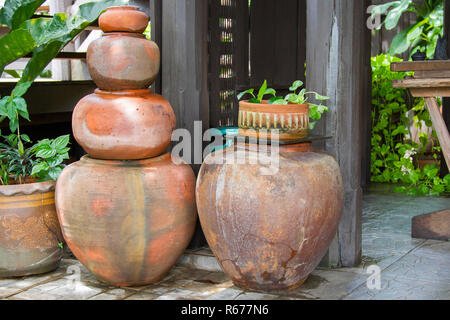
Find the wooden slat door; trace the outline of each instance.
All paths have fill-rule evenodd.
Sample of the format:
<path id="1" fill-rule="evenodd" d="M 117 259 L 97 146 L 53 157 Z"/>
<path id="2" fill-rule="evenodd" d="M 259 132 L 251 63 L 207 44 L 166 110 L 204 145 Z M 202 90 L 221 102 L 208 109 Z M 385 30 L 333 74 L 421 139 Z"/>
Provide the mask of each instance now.
<path id="1" fill-rule="evenodd" d="M 242 0 L 210 0 L 209 25 L 210 36 L 209 45 L 209 57 L 210 61 L 209 76 L 210 98 L 210 127 L 227 126 L 236 126 L 238 115 L 238 102 L 236 98 L 236 94 L 251 87 L 258 88 L 266 78 L 270 86 L 278 90 L 281 95 L 285 93 L 294 80 L 305 80 L 306 40 L 306 0 L 254 0 L 250 2 Z"/>
<path id="2" fill-rule="evenodd" d="M 300 0 L 280 0 L 276 1 L 268 0 L 251 1 L 250 16 L 250 59 L 251 63 L 250 78 L 250 86 L 255 87 L 260 86 L 264 80 L 267 80 L 270 86 L 276 89 L 287 89 L 296 80 L 300 80 L 305 81 L 306 37 L 306 1 Z"/>

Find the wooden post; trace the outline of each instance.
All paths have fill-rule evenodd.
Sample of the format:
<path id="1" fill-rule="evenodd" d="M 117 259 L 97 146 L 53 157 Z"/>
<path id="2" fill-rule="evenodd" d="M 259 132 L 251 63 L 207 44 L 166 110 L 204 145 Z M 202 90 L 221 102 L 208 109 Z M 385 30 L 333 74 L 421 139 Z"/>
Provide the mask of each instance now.
<path id="1" fill-rule="evenodd" d="M 436 131 L 442 150 L 443 156 L 448 169 L 450 169 L 450 138 L 448 130 L 444 121 L 440 113 L 439 107 L 437 103 L 435 98 L 429 98 L 429 97 L 425 99 L 426 106 L 429 112 L 431 120 L 432 120 L 433 126 Z"/>
<path id="2" fill-rule="evenodd" d="M 192 160 L 201 155 L 203 150 L 201 142 L 194 143 L 195 132 L 194 127 L 194 121 L 202 121 L 203 130 L 209 129 L 209 111 L 208 72 L 208 0 L 163 0 L 161 4 L 161 37 L 162 43 L 158 43 L 161 49 L 161 81 L 162 95 L 172 104 L 177 120 L 177 128 L 185 128 L 191 133 L 192 141 Z M 192 248 L 197 248 L 206 244 L 206 242 L 199 223 L 190 246 Z M 198 172 L 200 165 L 193 165 L 194 171 Z M 196 133 L 202 135 L 202 131 Z"/>
<path id="3" fill-rule="evenodd" d="M 151 25 L 151 36 L 153 41 L 157 43 L 161 50 L 162 47 L 162 0 L 149 0 L 149 13 Z M 153 91 L 160 94 L 162 89 L 161 90 L 161 86 L 162 72 L 163 66 L 161 66 L 161 69 L 152 87 Z"/>
<path id="4" fill-rule="evenodd" d="M 194 121 L 203 121 L 203 129 L 209 129 L 209 101 L 207 84 L 208 66 L 207 38 L 208 28 L 207 20 L 208 14 L 208 0 L 188 0 L 184 1 L 172 0 L 163 0 L 162 5 L 162 36 L 161 55 L 162 95 L 169 100 L 175 112 L 177 119 L 177 128 L 187 128 L 194 138 Z"/>
<path id="5" fill-rule="evenodd" d="M 345 203 L 342 217 L 337 236 L 323 262 L 330 266 L 354 266 L 360 263 L 361 256 L 362 208 L 362 190 L 360 186 L 361 170 L 361 116 L 363 101 L 363 88 L 366 81 L 363 77 L 364 61 L 364 55 L 371 53 L 363 50 L 362 32 L 366 32 L 365 6 L 363 1 L 331 0 L 324 1 L 308 0 L 307 5 L 307 74 L 306 79 L 308 90 L 313 90 L 330 97 L 328 104 L 330 111 L 318 125 L 315 132 L 332 136 L 334 138 L 326 143 L 326 150 L 338 160 L 343 174 L 345 189 Z"/>
<path id="6" fill-rule="evenodd" d="M 450 0 L 445 0 L 444 19 L 444 37 L 446 35 L 448 48 L 447 49 L 448 56 L 450 57 Z M 450 128 L 450 98 L 443 98 L 443 111 L 442 115 L 448 129 Z M 440 173 L 441 177 L 443 177 L 450 172 L 449 171 L 448 167 L 444 161 L 441 161 L 441 168 Z"/>

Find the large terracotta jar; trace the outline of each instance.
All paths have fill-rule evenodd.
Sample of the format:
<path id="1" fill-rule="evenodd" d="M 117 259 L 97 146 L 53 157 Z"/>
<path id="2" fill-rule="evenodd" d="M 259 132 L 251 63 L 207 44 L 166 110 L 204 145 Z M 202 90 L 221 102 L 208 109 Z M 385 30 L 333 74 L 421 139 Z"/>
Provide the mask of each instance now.
<path id="1" fill-rule="evenodd" d="M 208 243 L 224 270 L 232 279 L 236 285 L 245 289 L 263 290 L 267 291 L 274 290 L 292 289 L 301 285 L 318 264 L 326 252 L 337 230 L 343 206 L 343 183 L 339 167 L 334 158 L 324 153 L 314 152 L 309 142 L 295 145 L 280 146 L 278 156 L 275 152 L 266 156 L 258 150 L 258 146 L 241 144 L 210 154 L 202 165 L 197 182 L 196 193 L 199 218 Z M 228 160 L 223 164 L 213 164 L 212 157 L 221 158 L 226 156 Z"/>
<path id="2" fill-rule="evenodd" d="M 170 154 L 166 153 L 176 121 L 172 107 L 164 97 L 154 94 L 148 89 L 158 72 L 160 60 L 158 47 L 154 42 L 147 40 L 140 33 L 147 27 L 148 17 L 133 6 L 111 7 L 100 16 L 99 23 L 105 36 L 89 45 L 87 60 L 90 72 L 99 89 L 82 99 L 74 109 L 72 126 L 75 138 L 89 155 L 64 169 L 58 180 L 56 190 L 56 206 L 64 237 L 69 247 L 77 258 L 100 280 L 118 286 L 140 286 L 159 281 L 172 267 L 188 245 L 193 235 L 196 223 L 195 192 L 195 177 L 191 167 L 180 160 L 172 161 Z"/>
<path id="3" fill-rule="evenodd" d="M 159 281 L 171 268 L 184 251 L 192 237 L 196 224 L 195 191 L 195 175 L 188 164 L 174 165 L 169 153 L 155 158 L 138 161 L 127 161 L 97 160 L 86 156 L 79 161 L 67 167 L 60 176 L 57 183 L 56 203 L 63 234 L 67 244 L 74 254 L 99 280 L 119 286 L 137 286 Z"/>
<path id="4" fill-rule="evenodd" d="M 54 193 L 55 181 L 48 182 L 32 183 L 16 185 L 0 186 L 0 277 L 11 277 L 24 276 L 48 272 L 57 268 L 62 257 L 63 251 L 58 244 L 63 240 L 56 213 Z"/>

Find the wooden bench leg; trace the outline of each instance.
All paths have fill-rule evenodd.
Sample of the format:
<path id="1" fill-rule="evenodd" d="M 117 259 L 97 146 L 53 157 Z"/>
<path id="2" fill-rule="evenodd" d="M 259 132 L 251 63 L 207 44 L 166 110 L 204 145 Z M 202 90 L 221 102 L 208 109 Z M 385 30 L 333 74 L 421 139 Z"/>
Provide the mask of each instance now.
<path id="1" fill-rule="evenodd" d="M 436 212 L 413 217 L 412 221 L 412 225 L 411 234 L 413 238 L 440 240 L 446 241 L 450 239 L 450 210 L 444 210 L 442 211 Z"/>
<path id="2" fill-rule="evenodd" d="M 439 107 L 437 103 L 435 98 L 425 98 L 426 105 L 430 115 L 433 125 L 433 126 L 436 131 L 439 141 L 447 166 L 450 171 L 450 136 L 446 125 L 439 110 Z"/>

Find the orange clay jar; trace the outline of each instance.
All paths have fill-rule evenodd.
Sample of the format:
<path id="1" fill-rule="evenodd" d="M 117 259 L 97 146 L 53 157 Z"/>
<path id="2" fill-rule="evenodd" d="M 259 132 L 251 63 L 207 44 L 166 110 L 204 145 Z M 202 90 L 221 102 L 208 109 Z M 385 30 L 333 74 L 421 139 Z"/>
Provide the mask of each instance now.
<path id="1" fill-rule="evenodd" d="M 145 39 L 140 33 L 147 27 L 148 17 L 132 6 L 110 8 L 100 16 L 100 26 L 106 34 L 89 46 L 87 60 L 92 77 L 99 87 L 94 93 L 83 98 L 74 109 L 72 125 L 75 138 L 89 155 L 65 168 L 58 179 L 56 187 L 56 207 L 64 238 L 74 255 L 101 281 L 118 286 L 141 286 L 160 281 L 172 267 L 188 245 L 195 229 L 197 216 L 195 202 L 195 176 L 191 167 L 183 163 L 177 165 L 173 162 L 170 154 L 165 152 L 169 145 L 176 121 L 173 109 L 165 98 L 152 92 L 148 89 L 159 70 L 159 50 L 155 43 Z"/>
<path id="2" fill-rule="evenodd" d="M 67 167 L 60 176 L 57 183 L 56 202 L 60 222 L 66 243 L 80 262 L 100 280 L 118 286 L 140 286 L 161 280 L 176 262 L 188 245 L 195 229 L 197 216 L 195 206 L 195 176 L 189 164 L 174 165 L 169 153 L 155 158 L 137 161 L 124 161 L 98 160 L 87 157 Z"/>
<path id="3" fill-rule="evenodd" d="M 344 188 L 339 165 L 333 157 L 324 153 L 314 151 L 310 142 L 291 145 L 280 145 L 276 163 L 252 162 L 248 159 L 264 159 L 257 146 L 240 144 L 212 153 L 205 160 L 197 177 L 196 194 L 199 218 L 208 243 L 226 274 L 232 279 L 235 285 L 247 290 L 258 290 L 271 291 L 292 289 L 301 285 L 322 259 L 336 233 L 342 212 L 344 201 Z M 228 159 L 234 159 L 234 163 L 216 164 L 210 163 L 213 157 L 221 158 L 226 153 Z"/>

